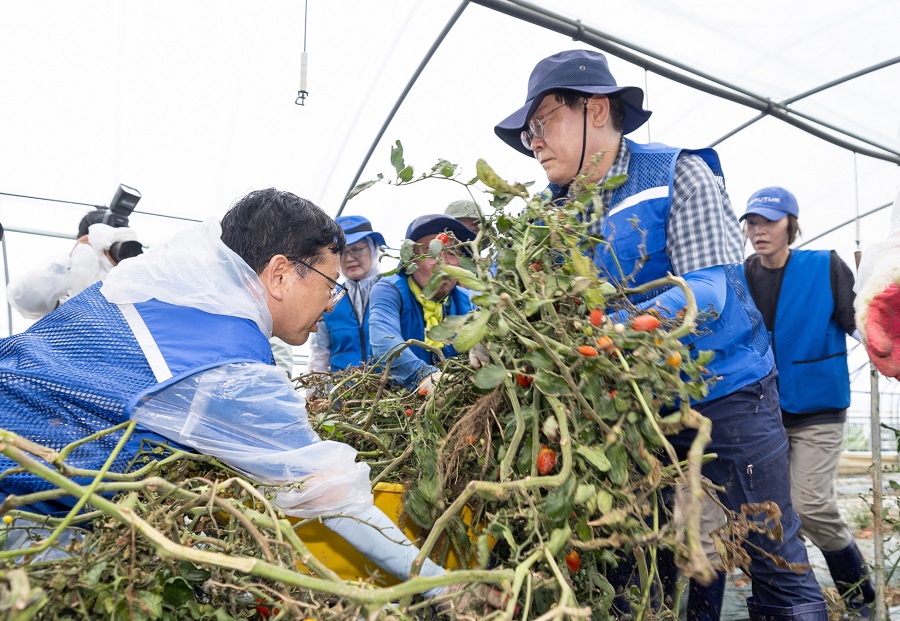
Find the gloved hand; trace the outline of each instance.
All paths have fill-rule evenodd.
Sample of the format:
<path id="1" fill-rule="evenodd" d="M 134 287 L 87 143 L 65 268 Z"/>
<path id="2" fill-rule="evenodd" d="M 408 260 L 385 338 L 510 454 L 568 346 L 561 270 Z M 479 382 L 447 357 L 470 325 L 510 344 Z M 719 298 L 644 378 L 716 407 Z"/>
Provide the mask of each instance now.
<path id="1" fill-rule="evenodd" d="M 442 375 L 442 371 L 434 371 L 429 375 L 425 376 L 418 385 L 417 389 L 419 396 L 425 397 L 430 395 L 433 393 L 436 386 Z"/>
<path id="2" fill-rule="evenodd" d="M 481 618 L 490 610 L 504 608 L 508 600 L 507 595 L 501 591 L 485 584 L 470 585 L 462 584 L 454 584 L 446 587 L 440 595 L 442 599 L 435 606 L 440 617 L 445 617 L 453 619 L 468 618 Z M 518 605 L 515 612 L 518 613 Z"/>
<path id="3" fill-rule="evenodd" d="M 894 282 L 874 297 L 869 305 L 866 321 L 866 349 L 874 366 L 883 374 L 888 377 L 893 377 L 900 380 L 900 285 Z"/>
<path id="4" fill-rule="evenodd" d="M 487 347 L 482 343 L 478 343 L 468 351 L 468 355 L 469 363 L 472 368 L 477 370 L 489 364 L 491 360 Z"/>

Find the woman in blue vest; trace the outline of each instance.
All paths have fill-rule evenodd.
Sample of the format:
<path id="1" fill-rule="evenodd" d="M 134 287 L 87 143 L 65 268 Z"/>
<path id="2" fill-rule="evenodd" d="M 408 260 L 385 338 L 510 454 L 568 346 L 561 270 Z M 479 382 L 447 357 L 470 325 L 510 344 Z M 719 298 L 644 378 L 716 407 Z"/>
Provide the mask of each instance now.
<path id="1" fill-rule="evenodd" d="M 369 302 L 370 292 L 378 277 L 378 258 L 379 248 L 386 245 L 384 238 L 380 233 L 373 231 L 370 221 L 363 216 L 341 216 L 334 221 L 342 227 L 346 240 L 346 247 L 341 257 L 340 267 L 348 293 L 319 324 L 311 346 L 311 353 L 307 371 L 322 372 L 335 372 L 359 365 L 371 359 L 372 353 L 368 332 Z"/>
<path id="2" fill-rule="evenodd" d="M 430 242 L 436 239 L 444 241 L 443 261 L 450 265 L 459 265 L 458 253 L 462 251 L 453 247 L 456 243 L 472 241 L 477 235 L 457 219 L 441 214 L 419 216 L 408 227 L 405 238 L 416 243 L 414 252 L 416 269 L 410 275 L 402 270 L 395 275 L 379 280 L 372 289 L 369 321 L 370 339 L 373 357 L 384 362 L 406 340 L 419 340 L 442 352 L 445 358 L 457 355 L 455 349 L 450 345 L 430 340 L 425 333 L 427 329 L 437 325 L 444 317 L 465 314 L 473 309 L 468 290 L 459 287 L 456 280 L 446 277 L 429 300 L 421 294 L 431 278 L 437 259 L 427 256 Z M 417 389 L 430 391 L 441 375 L 436 365 L 437 359 L 432 350 L 413 345 L 402 350 L 391 362 L 391 378 L 397 383 L 410 390 Z"/>
<path id="3" fill-rule="evenodd" d="M 790 443 L 791 494 L 802 524 L 800 533 L 811 540 L 822 552 L 836 586 L 853 616 L 868 619 L 875 595 L 864 560 L 838 508 L 834 480 L 837 474 L 847 408 L 850 404 L 850 384 L 847 361 L 846 335 L 859 339 L 854 317 L 854 279 L 851 270 L 832 250 L 794 250 L 790 248 L 799 233 L 798 204 L 794 195 L 782 187 L 766 187 L 753 194 L 741 219 L 755 253 L 745 261 L 745 272 L 750 291 L 770 333 L 777 367 L 782 418 Z"/>
<path id="4" fill-rule="evenodd" d="M 699 308 L 715 310 L 699 328 L 703 332 L 688 339 L 694 351 L 713 350 L 716 355 L 709 368 L 717 378 L 707 397 L 692 405 L 714 423 L 708 450 L 719 457 L 703 467 L 703 474 L 722 487 L 719 497 L 725 506 L 740 513 L 743 504 L 771 500 L 782 509 L 783 541 L 776 542 L 761 534 L 751 534 L 744 547 L 751 560 L 753 595 L 747 601 L 751 620 L 827 620 L 826 604 L 811 569 L 800 573 L 778 566 L 769 555 L 800 563 L 808 562 L 805 546 L 798 536 L 800 522 L 792 507 L 788 479 L 788 442 L 780 420 L 774 362 L 762 320 L 745 288 L 741 228 L 730 204 L 717 154 L 710 149 L 692 151 L 659 144 L 639 144 L 623 137 L 645 123 L 651 113 L 643 109 L 643 92 L 638 87 L 618 87 L 603 54 L 585 49 L 558 53 L 539 62 L 530 76 L 525 104 L 495 126 L 495 133 L 512 148 L 538 161 L 547 175 L 554 197 L 567 197 L 569 184 L 583 173 L 589 183 L 627 174 L 627 182 L 618 188 L 599 192 L 599 204 L 594 204 L 596 233 L 608 240 L 631 284 L 640 285 L 670 272 L 683 277 L 692 289 Z M 689 619 L 718 619 L 725 580 L 721 573 L 710 589 L 693 589 L 689 597 Z M 676 287 L 651 292 L 636 303 L 671 316 L 685 305 L 685 295 Z M 670 439 L 683 458 L 695 434 L 687 431 Z M 605 270 L 610 258 L 598 247 L 595 260 Z M 611 269 L 606 272 L 612 279 L 621 272 Z"/>

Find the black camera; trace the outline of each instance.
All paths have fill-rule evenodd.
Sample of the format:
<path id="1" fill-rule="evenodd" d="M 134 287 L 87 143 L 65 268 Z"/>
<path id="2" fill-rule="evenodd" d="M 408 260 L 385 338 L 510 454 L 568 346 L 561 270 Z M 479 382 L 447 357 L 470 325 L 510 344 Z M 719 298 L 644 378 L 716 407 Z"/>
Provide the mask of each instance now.
<path id="1" fill-rule="evenodd" d="M 129 258 L 142 254 L 143 250 L 142 244 L 138 241 L 114 242 L 107 251 L 116 265 L 123 260 Z"/>
<path id="2" fill-rule="evenodd" d="M 120 183 L 108 209 L 100 222 L 115 228 L 128 226 L 128 219 L 134 210 L 141 197 L 140 191 Z M 142 244 L 138 241 L 127 241 L 113 243 L 108 250 L 108 252 L 115 265 L 123 260 L 142 254 L 143 250 Z"/>
<path id="3" fill-rule="evenodd" d="M 121 183 L 111 202 L 108 210 L 104 215 L 102 223 L 112 227 L 128 227 L 128 218 L 134 210 L 141 196 L 139 191 Z"/>

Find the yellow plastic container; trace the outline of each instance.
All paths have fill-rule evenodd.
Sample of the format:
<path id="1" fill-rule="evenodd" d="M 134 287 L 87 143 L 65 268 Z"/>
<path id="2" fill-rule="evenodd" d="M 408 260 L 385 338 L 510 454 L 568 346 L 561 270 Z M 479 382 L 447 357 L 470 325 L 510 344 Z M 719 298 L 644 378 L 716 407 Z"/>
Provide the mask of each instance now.
<path id="1" fill-rule="evenodd" d="M 345 580 L 371 579 L 373 575 L 378 577 L 373 583 L 382 586 L 390 586 L 399 582 L 395 577 L 381 570 L 345 540 L 318 521 L 312 521 L 294 530 L 315 557 Z M 400 484 L 378 483 L 373 490 L 375 506 L 382 510 L 392 521 L 400 527 L 411 541 L 418 544 L 421 530 L 409 519 L 402 520 L 404 486 Z M 451 547 L 444 566 L 448 569 L 454 569 L 460 567 L 460 561 Z M 463 521 L 469 525 L 471 518 L 471 513 L 466 506 L 462 512 Z M 292 524 L 303 520 L 290 518 Z M 304 571 L 309 570 L 301 564 L 299 568 Z M 475 534 L 470 531 L 470 536 L 474 541 Z"/>

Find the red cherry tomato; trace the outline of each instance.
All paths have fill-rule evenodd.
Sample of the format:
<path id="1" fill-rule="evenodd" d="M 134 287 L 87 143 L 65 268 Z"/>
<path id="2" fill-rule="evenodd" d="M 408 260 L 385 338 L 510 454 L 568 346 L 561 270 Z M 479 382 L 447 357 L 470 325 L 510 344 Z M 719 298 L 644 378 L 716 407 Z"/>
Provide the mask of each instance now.
<path id="1" fill-rule="evenodd" d="M 444 233 L 441 233 L 436 236 L 437 240 L 441 242 L 445 246 L 449 244 L 450 240 L 449 236 Z"/>

